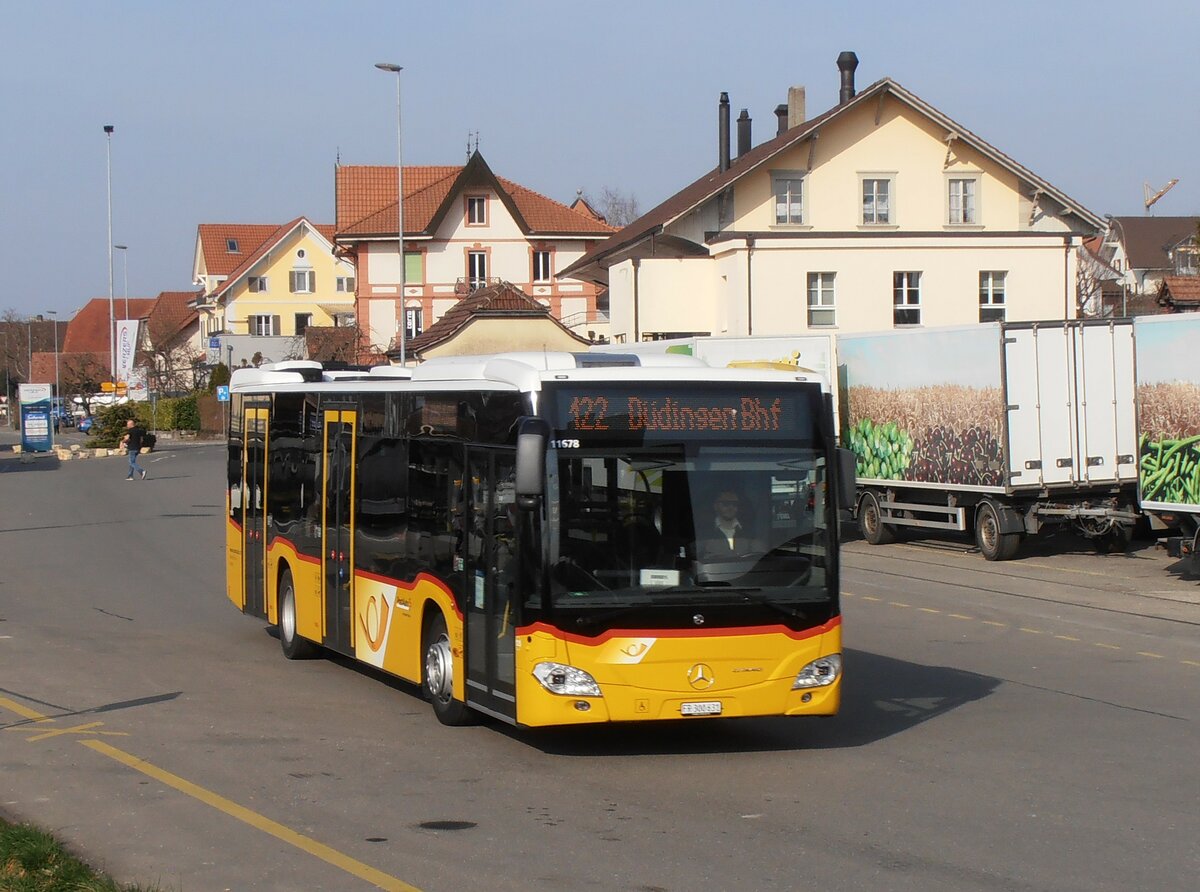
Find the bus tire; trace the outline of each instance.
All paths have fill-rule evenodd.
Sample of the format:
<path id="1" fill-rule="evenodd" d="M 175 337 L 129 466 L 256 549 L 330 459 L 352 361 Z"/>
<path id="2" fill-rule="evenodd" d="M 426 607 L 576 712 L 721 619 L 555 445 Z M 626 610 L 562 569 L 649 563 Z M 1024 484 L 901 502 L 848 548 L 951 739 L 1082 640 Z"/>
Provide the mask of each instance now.
<path id="1" fill-rule="evenodd" d="M 865 541 L 873 545 L 886 544 L 895 541 L 895 532 L 893 528 L 882 521 L 882 514 L 877 495 L 869 490 L 864 492 L 859 503 L 858 512 L 858 522 L 860 531 Z"/>
<path id="2" fill-rule="evenodd" d="M 423 640 L 424 663 L 422 687 L 439 721 L 444 725 L 455 726 L 470 724 L 473 717 L 471 710 L 461 701 L 456 700 L 453 695 L 454 679 L 453 657 L 445 620 L 440 612 L 436 611 L 427 625 Z"/>
<path id="3" fill-rule="evenodd" d="M 975 530 L 976 542 L 982 555 L 989 561 L 1005 561 L 1015 556 L 1020 543 L 1020 535 L 1016 533 L 1002 533 L 999 517 L 995 507 L 989 502 L 985 501 L 980 503 L 975 512 Z"/>
<path id="4" fill-rule="evenodd" d="M 298 634 L 296 612 L 295 587 L 290 569 L 285 568 L 281 574 L 279 586 L 279 614 L 278 631 L 282 650 L 285 657 L 291 660 L 311 659 L 319 654 L 319 647 Z"/>

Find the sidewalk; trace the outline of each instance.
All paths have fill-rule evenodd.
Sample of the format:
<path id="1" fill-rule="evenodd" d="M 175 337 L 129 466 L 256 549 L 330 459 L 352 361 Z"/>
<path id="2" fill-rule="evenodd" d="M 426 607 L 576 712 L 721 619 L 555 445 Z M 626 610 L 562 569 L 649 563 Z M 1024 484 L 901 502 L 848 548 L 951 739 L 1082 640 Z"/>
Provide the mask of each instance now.
<path id="1" fill-rule="evenodd" d="M 67 460 L 71 457 L 104 458 L 124 455 L 124 451 L 115 447 L 107 451 L 85 446 L 90 437 L 73 429 L 65 429 L 55 436 L 55 451 L 43 453 L 24 453 L 13 450 L 21 443 L 21 433 L 4 426 L 0 431 L 0 462 L 11 461 L 30 461 Z M 162 452 L 182 448 L 219 445 L 225 443 L 222 437 L 177 436 L 171 432 L 158 432 L 154 452 Z"/>

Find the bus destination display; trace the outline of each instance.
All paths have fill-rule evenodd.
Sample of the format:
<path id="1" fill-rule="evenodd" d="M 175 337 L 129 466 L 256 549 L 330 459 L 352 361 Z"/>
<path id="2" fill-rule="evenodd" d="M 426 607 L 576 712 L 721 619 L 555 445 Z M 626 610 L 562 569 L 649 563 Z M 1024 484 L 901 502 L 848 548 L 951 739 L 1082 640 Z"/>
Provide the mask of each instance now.
<path id="1" fill-rule="evenodd" d="M 705 436 L 752 436 L 795 435 L 809 426 L 808 399 L 801 395 L 780 395 L 778 391 L 728 390 L 723 389 L 679 395 L 666 392 L 649 392 L 643 387 L 635 393 L 609 387 L 588 391 L 575 390 L 557 393 L 556 403 L 558 428 L 562 434 L 582 437 L 631 435 L 656 436 L 685 434 Z"/>

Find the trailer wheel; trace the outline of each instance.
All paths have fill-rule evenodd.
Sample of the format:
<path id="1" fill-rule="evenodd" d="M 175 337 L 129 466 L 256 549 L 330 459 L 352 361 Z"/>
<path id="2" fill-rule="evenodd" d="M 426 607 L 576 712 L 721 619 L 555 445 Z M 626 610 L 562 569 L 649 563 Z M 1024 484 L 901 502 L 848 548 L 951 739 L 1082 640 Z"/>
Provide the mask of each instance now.
<path id="1" fill-rule="evenodd" d="M 860 501 L 858 513 L 858 521 L 861 534 L 868 543 L 874 545 L 886 544 L 895 541 L 895 532 L 893 528 L 882 521 L 881 512 L 878 499 L 875 493 L 871 491 L 865 491 Z"/>
<path id="2" fill-rule="evenodd" d="M 1018 533 L 1002 533 L 996 509 L 991 503 L 984 501 L 977 507 L 975 517 L 975 527 L 976 541 L 982 555 L 989 561 L 999 561 L 1008 560 L 1015 556 L 1021 540 Z"/>

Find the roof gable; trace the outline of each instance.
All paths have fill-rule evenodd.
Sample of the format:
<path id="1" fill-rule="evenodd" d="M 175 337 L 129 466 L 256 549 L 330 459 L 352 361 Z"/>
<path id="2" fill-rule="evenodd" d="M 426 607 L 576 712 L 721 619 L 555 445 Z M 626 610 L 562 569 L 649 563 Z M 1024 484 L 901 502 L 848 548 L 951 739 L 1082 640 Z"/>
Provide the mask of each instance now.
<path id="1" fill-rule="evenodd" d="M 228 273 L 227 277 L 213 293 L 218 297 L 226 294 L 267 255 L 303 227 L 307 226 L 313 236 L 331 255 L 333 251 L 333 226 L 313 224 L 305 217 L 301 216 L 277 228 L 246 256 L 241 264 Z"/>
<path id="2" fill-rule="evenodd" d="M 1173 264 L 1168 252 L 1191 239 L 1195 239 L 1200 225 L 1200 217 L 1177 216 L 1173 217 L 1137 216 L 1120 216 L 1112 218 L 1112 225 L 1123 243 L 1128 269 L 1171 269 Z"/>
<path id="3" fill-rule="evenodd" d="M 111 353 L 112 339 L 109 300 L 105 298 L 94 298 L 82 307 L 70 321 L 61 348 L 63 353 Z M 154 298 L 128 298 L 128 319 L 144 319 L 152 312 L 155 302 Z M 125 298 L 118 298 L 113 301 L 113 311 L 116 318 L 125 318 Z"/>
<path id="4" fill-rule="evenodd" d="M 463 190 L 482 185 L 494 190 L 522 231 L 531 235 L 580 235 L 607 236 L 616 230 L 594 216 L 571 208 L 519 184 L 494 174 L 480 153 L 475 152 L 465 166 L 404 167 L 403 209 L 405 234 L 431 236 Z M 343 241 L 366 237 L 394 237 L 398 229 L 396 167 L 340 166 L 336 173 L 337 237 Z"/>
<path id="5" fill-rule="evenodd" d="M 595 266 L 613 255 L 622 254 L 663 231 L 666 227 L 702 206 L 748 175 L 800 146 L 803 142 L 817 139 L 822 128 L 873 101 L 880 102 L 886 96 L 892 96 L 935 123 L 955 139 L 960 139 L 979 153 L 1063 206 L 1065 210 L 1078 216 L 1087 224 L 1098 230 L 1105 226 L 1102 219 L 1052 185 L 912 93 L 890 78 L 883 78 L 869 86 L 847 101 L 754 147 L 734 160 L 726 170 L 713 169 L 633 222 L 593 249 L 563 271 L 560 275 L 569 276 Z"/>

